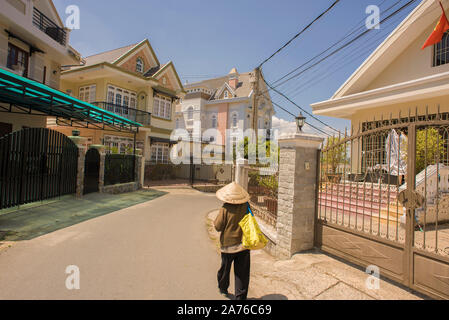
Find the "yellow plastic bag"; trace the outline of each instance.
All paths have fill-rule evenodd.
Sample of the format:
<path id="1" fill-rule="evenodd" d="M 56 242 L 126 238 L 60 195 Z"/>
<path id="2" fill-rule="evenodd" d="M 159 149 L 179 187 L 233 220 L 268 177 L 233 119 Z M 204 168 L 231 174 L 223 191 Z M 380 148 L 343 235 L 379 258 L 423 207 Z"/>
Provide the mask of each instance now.
<path id="1" fill-rule="evenodd" d="M 250 208 L 248 203 L 248 209 L 249 213 L 239 222 L 239 224 L 243 232 L 242 243 L 243 247 L 250 250 L 257 250 L 262 249 L 267 245 L 268 241 L 260 229 L 258 224 Z"/>

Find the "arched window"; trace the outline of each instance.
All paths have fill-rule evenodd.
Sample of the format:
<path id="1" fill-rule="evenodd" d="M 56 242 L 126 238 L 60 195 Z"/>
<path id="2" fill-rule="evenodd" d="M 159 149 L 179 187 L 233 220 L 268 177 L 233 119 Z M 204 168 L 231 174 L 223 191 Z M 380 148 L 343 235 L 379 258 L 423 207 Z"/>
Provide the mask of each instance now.
<path id="1" fill-rule="evenodd" d="M 144 64 L 143 60 L 139 57 L 138 59 L 137 57 L 136 66 L 136 71 L 140 73 L 143 73 L 144 71 Z"/>
<path id="2" fill-rule="evenodd" d="M 212 126 L 210 127 L 214 128 L 217 128 L 217 117 L 218 116 L 214 115 L 212 117 Z"/>
<path id="3" fill-rule="evenodd" d="M 180 120 L 178 117 L 176 120 L 176 129 L 179 129 L 180 127 Z"/>
<path id="4" fill-rule="evenodd" d="M 236 113 L 233 113 L 232 116 L 232 126 L 233 128 L 237 128 L 238 126 L 238 117 Z"/>
<path id="5" fill-rule="evenodd" d="M 193 113 L 194 115 L 194 109 L 191 105 L 188 109 L 187 114 L 187 119 L 189 120 L 193 120 L 194 116 Z"/>

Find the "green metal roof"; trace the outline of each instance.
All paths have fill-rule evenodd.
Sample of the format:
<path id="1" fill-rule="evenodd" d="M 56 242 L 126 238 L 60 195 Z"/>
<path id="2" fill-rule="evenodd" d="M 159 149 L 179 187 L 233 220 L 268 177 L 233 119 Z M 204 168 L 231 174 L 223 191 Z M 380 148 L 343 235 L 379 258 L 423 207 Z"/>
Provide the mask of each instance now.
<path id="1" fill-rule="evenodd" d="M 138 130 L 141 124 L 70 96 L 62 92 L 40 83 L 15 74 L 6 70 L 0 68 L 0 102 L 7 103 L 22 110 L 27 109 L 31 112 L 31 110 L 35 110 L 45 114 L 70 121 L 86 123 L 88 128 L 89 124 L 97 126 L 98 128 L 98 124 L 111 128 L 133 132 Z M 5 107 L 0 107 L 5 111 Z M 10 106 L 10 112 L 13 112 Z"/>

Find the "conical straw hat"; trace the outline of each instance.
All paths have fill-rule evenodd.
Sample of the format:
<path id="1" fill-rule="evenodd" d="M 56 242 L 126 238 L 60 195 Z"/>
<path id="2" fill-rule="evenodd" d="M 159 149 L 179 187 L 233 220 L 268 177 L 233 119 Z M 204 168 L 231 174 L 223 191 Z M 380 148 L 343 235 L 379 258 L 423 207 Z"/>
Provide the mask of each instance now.
<path id="1" fill-rule="evenodd" d="M 226 203 L 235 204 L 243 204 L 249 201 L 250 197 L 250 196 L 246 190 L 237 183 L 235 182 L 231 182 L 233 183 L 227 185 L 216 192 L 216 195 L 218 199 Z"/>

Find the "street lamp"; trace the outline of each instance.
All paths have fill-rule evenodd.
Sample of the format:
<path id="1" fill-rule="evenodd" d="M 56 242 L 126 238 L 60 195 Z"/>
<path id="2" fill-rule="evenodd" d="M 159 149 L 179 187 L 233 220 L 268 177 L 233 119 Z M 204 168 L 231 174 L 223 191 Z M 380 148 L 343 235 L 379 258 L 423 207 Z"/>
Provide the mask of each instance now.
<path id="1" fill-rule="evenodd" d="M 296 117 L 297 133 L 302 133 L 302 129 L 305 123 L 305 119 L 307 119 L 302 115 L 301 111 L 298 117 Z"/>

